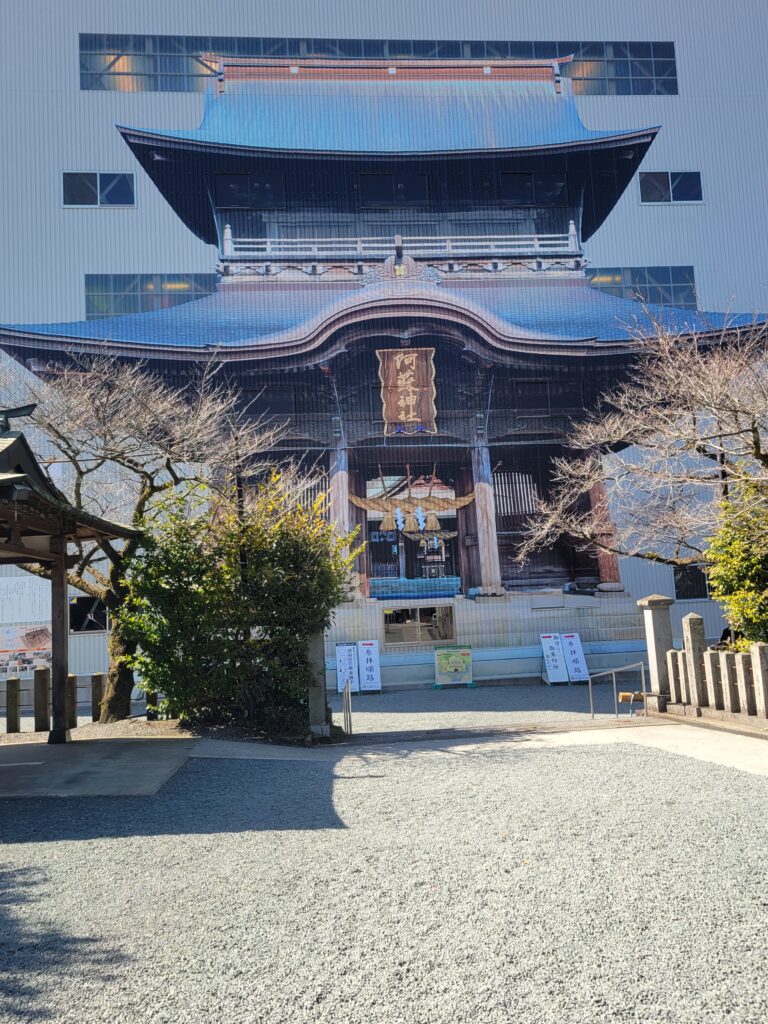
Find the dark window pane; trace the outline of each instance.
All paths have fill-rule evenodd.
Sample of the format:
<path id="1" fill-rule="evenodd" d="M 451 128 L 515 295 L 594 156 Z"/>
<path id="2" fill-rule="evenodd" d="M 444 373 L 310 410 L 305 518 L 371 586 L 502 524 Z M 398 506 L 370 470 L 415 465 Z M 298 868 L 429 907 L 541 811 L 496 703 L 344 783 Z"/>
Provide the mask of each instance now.
<path id="1" fill-rule="evenodd" d="M 700 202 L 702 199 L 702 192 L 700 174 L 697 172 L 671 172 L 671 188 L 672 200 L 675 202 Z"/>
<path id="2" fill-rule="evenodd" d="M 506 58 L 509 54 L 509 45 L 507 42 L 499 41 L 491 41 L 486 43 L 486 56 L 489 58 Z"/>
<path id="3" fill-rule="evenodd" d="M 262 52 L 261 38 L 240 38 L 238 41 L 238 54 L 242 56 L 260 56 Z"/>
<path id="4" fill-rule="evenodd" d="M 655 83 L 655 94 L 660 95 L 678 95 L 678 85 L 677 78 L 665 78 L 663 79 L 657 79 Z"/>
<path id="5" fill-rule="evenodd" d="M 104 49 L 104 37 L 100 34 L 89 34 L 81 33 L 79 37 L 80 49 L 83 51 L 100 51 Z"/>
<path id="6" fill-rule="evenodd" d="M 679 600 L 686 600 L 708 598 L 708 593 L 706 575 L 700 566 L 692 565 L 688 566 L 674 566 L 675 597 Z"/>
<path id="7" fill-rule="evenodd" d="M 652 50 L 654 58 L 664 58 L 675 59 L 675 47 L 673 42 L 655 42 L 650 45 L 652 45 Z"/>
<path id="8" fill-rule="evenodd" d="M 574 55 L 578 56 L 581 50 L 583 44 L 576 41 L 567 41 L 558 41 L 557 46 L 557 56 L 564 57 Z"/>
<path id="9" fill-rule="evenodd" d="M 362 57 L 363 53 L 363 42 L 359 39 L 344 39 L 338 41 L 339 54 L 343 57 Z"/>
<path id="10" fill-rule="evenodd" d="M 628 267 L 624 269 L 624 279 L 625 285 L 632 287 L 644 287 L 647 283 L 647 267 Z"/>
<path id="11" fill-rule="evenodd" d="M 462 55 L 462 50 L 461 43 L 457 41 L 442 41 L 437 44 L 437 57 L 449 59 L 453 58 L 460 58 Z"/>
<path id="12" fill-rule="evenodd" d="M 383 58 L 385 55 L 385 41 L 381 40 L 363 40 L 363 48 L 364 56 L 371 58 Z"/>
<path id="13" fill-rule="evenodd" d="M 407 205 L 411 206 L 426 205 L 428 201 L 427 175 L 410 172 L 405 172 L 394 175 L 394 201 L 397 206 Z"/>
<path id="14" fill-rule="evenodd" d="M 613 79 L 607 79 L 607 95 L 631 95 L 631 80 L 623 78 Z"/>
<path id="15" fill-rule="evenodd" d="M 389 40 L 387 45 L 389 50 L 387 52 L 389 57 L 406 57 L 411 56 L 413 51 L 412 46 L 412 41 L 408 40 Z"/>
<path id="16" fill-rule="evenodd" d="M 285 38 L 266 38 L 262 40 L 263 55 L 268 56 L 285 56 L 287 48 Z"/>
<path id="17" fill-rule="evenodd" d="M 649 60 L 630 60 L 630 70 L 632 77 L 639 78 L 649 78 L 653 77 L 653 62 Z"/>
<path id="18" fill-rule="evenodd" d="M 215 200 L 217 208 L 232 208 L 263 209 L 282 208 L 284 204 L 284 182 L 281 175 L 218 174 L 215 180 Z"/>
<path id="19" fill-rule="evenodd" d="M 97 175 L 93 173 L 74 173 L 68 172 L 63 174 L 63 204 L 71 206 L 98 206 L 98 198 Z"/>
<path id="20" fill-rule="evenodd" d="M 671 278 L 670 266 L 650 266 L 645 268 L 649 284 L 660 285 L 669 285 Z"/>
<path id="21" fill-rule="evenodd" d="M 595 78 L 583 78 L 575 81 L 574 86 L 574 92 L 583 95 L 606 95 L 608 92 L 608 84 L 605 79 Z"/>
<path id="22" fill-rule="evenodd" d="M 654 83 L 652 79 L 648 78 L 644 79 L 638 78 L 632 78 L 632 91 L 633 95 L 652 95 L 654 92 Z"/>
<path id="23" fill-rule="evenodd" d="M 675 77 L 676 73 L 676 65 L 674 61 L 664 60 L 654 60 L 654 72 L 656 77 L 664 78 L 669 77 Z"/>
<path id="24" fill-rule="evenodd" d="M 279 175 L 250 175 L 250 207 L 258 209 L 269 209 L 282 208 L 285 202 L 284 189 L 284 179 Z"/>
<path id="25" fill-rule="evenodd" d="M 549 206 L 562 207 L 568 205 L 568 192 L 567 181 L 564 175 L 536 175 L 534 179 L 534 193 L 536 206 Z"/>
<path id="26" fill-rule="evenodd" d="M 668 172 L 640 172 L 640 183 L 641 201 L 647 203 L 671 202 L 671 198 Z"/>
<path id="27" fill-rule="evenodd" d="M 554 59 L 557 55 L 557 43 L 553 41 L 536 41 L 533 43 L 534 53 L 534 57 L 547 59 L 550 58 Z"/>
<path id="28" fill-rule="evenodd" d="M 394 200 L 394 174 L 360 174 L 360 198 L 361 206 L 369 208 L 386 207 L 392 207 Z"/>
<path id="29" fill-rule="evenodd" d="M 514 41 L 509 43 L 509 55 L 513 58 L 522 58 L 524 59 L 533 57 L 533 46 L 532 42 Z"/>
<path id="30" fill-rule="evenodd" d="M 630 57 L 639 59 L 653 56 L 650 42 L 629 42 L 629 53 Z"/>
<path id="31" fill-rule="evenodd" d="M 693 286 L 695 281 L 694 274 L 694 270 L 693 266 L 672 266 L 670 269 L 671 282 L 678 284 L 685 284 Z"/>
<path id="32" fill-rule="evenodd" d="M 211 49 L 216 55 L 225 56 L 233 56 L 237 55 L 238 40 L 234 37 L 211 37 Z"/>
<path id="33" fill-rule="evenodd" d="M 500 176 L 500 197 L 502 202 L 509 205 L 525 207 L 534 205 L 533 175 L 520 173 L 502 172 Z"/>
<path id="34" fill-rule="evenodd" d="M 133 174 L 117 174 L 107 173 L 99 175 L 99 198 L 101 206 L 133 206 L 135 201 Z"/>
<path id="35" fill-rule="evenodd" d="M 627 59 L 629 56 L 629 47 L 627 42 L 610 42 L 606 44 L 606 57 L 618 59 Z"/>
<path id="36" fill-rule="evenodd" d="M 597 59 L 603 59 L 606 54 L 605 43 L 594 41 L 592 42 L 582 42 L 580 45 L 580 53 L 582 58 Z"/>

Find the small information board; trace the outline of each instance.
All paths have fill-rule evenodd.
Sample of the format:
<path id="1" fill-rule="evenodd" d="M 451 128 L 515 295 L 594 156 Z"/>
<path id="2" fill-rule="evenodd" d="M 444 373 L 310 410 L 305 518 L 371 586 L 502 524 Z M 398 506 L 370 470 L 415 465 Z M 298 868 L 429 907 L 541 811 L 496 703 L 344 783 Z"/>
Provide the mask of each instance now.
<path id="1" fill-rule="evenodd" d="M 435 648 L 435 688 L 446 686 L 464 685 L 472 689 L 475 685 L 472 672 L 471 646 L 440 647 Z"/>
<path id="2" fill-rule="evenodd" d="M 358 647 L 356 643 L 336 643 L 337 692 L 342 694 L 349 680 L 351 693 L 360 693 L 360 686 L 358 664 Z"/>
<path id="3" fill-rule="evenodd" d="M 561 644 L 570 682 L 589 682 L 589 672 L 579 634 L 573 632 L 560 635 Z"/>
<path id="4" fill-rule="evenodd" d="M 540 638 L 543 654 L 543 680 L 549 684 L 569 683 L 569 676 L 560 635 L 553 632 L 553 634 L 541 634 Z"/>
<path id="5" fill-rule="evenodd" d="M 360 692 L 381 692 L 382 688 L 379 646 L 378 641 L 373 640 L 358 641 L 358 664 Z"/>

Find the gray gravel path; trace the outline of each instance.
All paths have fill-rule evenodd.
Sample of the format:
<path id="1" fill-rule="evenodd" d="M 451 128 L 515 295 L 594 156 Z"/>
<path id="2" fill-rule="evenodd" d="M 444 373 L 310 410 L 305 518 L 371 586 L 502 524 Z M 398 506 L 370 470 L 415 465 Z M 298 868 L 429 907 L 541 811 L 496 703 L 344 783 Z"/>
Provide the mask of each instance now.
<path id="1" fill-rule="evenodd" d="M 588 686 L 550 686 L 540 685 L 481 686 L 474 688 L 457 687 L 434 690 L 430 688 L 352 696 L 353 728 L 355 736 L 379 733 L 417 733 L 432 730 L 501 730 L 530 726 L 561 727 L 590 726 Z M 613 722 L 615 713 L 612 684 L 602 682 L 593 686 L 596 722 Z M 626 673 L 618 678 L 617 690 L 633 690 L 640 687 L 639 673 Z M 332 693 L 330 700 L 336 723 L 343 726 L 341 696 Z M 619 713 L 622 721 L 628 720 L 629 705 L 620 705 Z"/>
<path id="2" fill-rule="evenodd" d="M 4 968 L 2 1021 L 258 1024 L 529 1024 L 605 1022 L 762 1024 L 768 1017 L 766 854 L 768 847 L 768 779 L 629 744 L 530 751 L 499 743 L 493 750 L 459 754 L 448 749 L 300 762 L 192 760 L 153 798 L 0 802 L 6 895 L 0 904 L 0 964 Z"/>

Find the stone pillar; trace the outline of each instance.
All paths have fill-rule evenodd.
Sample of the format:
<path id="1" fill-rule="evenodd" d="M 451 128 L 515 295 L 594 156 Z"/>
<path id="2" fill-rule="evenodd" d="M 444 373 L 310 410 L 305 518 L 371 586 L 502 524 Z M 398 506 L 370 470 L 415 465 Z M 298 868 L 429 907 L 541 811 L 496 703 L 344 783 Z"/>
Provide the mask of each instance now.
<path id="1" fill-rule="evenodd" d="M 69 631 L 68 598 L 68 584 L 66 562 L 66 544 L 62 541 L 61 550 L 51 565 L 52 575 L 52 660 L 51 681 L 52 703 L 52 723 L 48 738 L 48 744 L 67 742 L 70 738 L 66 704 L 66 694 L 68 674 L 68 653 Z"/>
<path id="2" fill-rule="evenodd" d="M 762 643 L 751 644 L 750 652 L 752 661 L 752 670 L 754 686 L 756 711 L 757 715 L 762 718 L 768 718 L 768 644 Z"/>
<path id="3" fill-rule="evenodd" d="M 711 650 L 707 650 L 704 654 L 704 666 L 709 706 L 722 711 L 724 707 L 723 698 L 723 692 L 720 674 L 720 664 L 719 651 Z"/>
<path id="4" fill-rule="evenodd" d="M 756 706 L 752 675 L 752 661 L 749 653 L 740 652 L 735 655 L 737 684 L 738 690 L 741 714 L 756 715 Z"/>
<path id="5" fill-rule="evenodd" d="M 672 649 L 667 651 L 665 657 L 669 690 L 669 697 L 670 703 L 677 704 L 684 703 L 684 695 L 680 677 L 678 654 L 676 650 Z"/>
<path id="6" fill-rule="evenodd" d="M 690 703 L 698 707 L 708 706 L 708 701 L 704 676 L 704 666 L 703 661 L 706 644 L 703 619 L 699 614 L 691 613 L 683 617 L 683 639 L 687 665 L 687 674 Z"/>
<path id="7" fill-rule="evenodd" d="M 479 440 L 472 449 L 472 463 L 480 570 L 480 584 L 482 589 L 488 593 L 503 594 L 496 526 L 496 508 L 489 448 Z"/>
<path id="8" fill-rule="evenodd" d="M 310 734 L 314 737 L 330 737 L 330 723 L 328 719 L 327 702 L 324 633 L 318 633 L 310 640 L 308 653 L 311 672 L 311 680 L 308 697 L 309 727 Z"/>
<path id="9" fill-rule="evenodd" d="M 659 697 L 670 697 L 671 693 L 667 659 L 667 652 L 673 648 L 670 606 L 675 602 L 671 598 L 659 595 L 652 595 L 637 601 L 637 605 L 642 609 L 648 654 L 651 693 L 656 699 L 648 703 L 652 710 L 665 710 L 661 705 L 666 702 L 658 700 Z"/>
<path id="10" fill-rule="evenodd" d="M 597 557 L 599 581 L 598 590 L 602 592 L 622 592 L 624 588 L 620 576 L 618 557 L 610 552 L 597 550 Z M 597 512 L 604 521 L 605 527 L 604 534 L 607 539 L 614 535 L 614 528 L 610 518 L 610 512 L 607 493 L 604 483 L 600 482 L 594 485 L 590 490 L 589 497 L 592 510 Z"/>
<path id="11" fill-rule="evenodd" d="M 721 651 L 719 655 L 720 663 L 720 675 L 723 699 L 723 707 L 726 712 L 734 713 L 740 711 L 740 704 L 736 673 L 736 656 L 734 652 L 726 651 Z"/>

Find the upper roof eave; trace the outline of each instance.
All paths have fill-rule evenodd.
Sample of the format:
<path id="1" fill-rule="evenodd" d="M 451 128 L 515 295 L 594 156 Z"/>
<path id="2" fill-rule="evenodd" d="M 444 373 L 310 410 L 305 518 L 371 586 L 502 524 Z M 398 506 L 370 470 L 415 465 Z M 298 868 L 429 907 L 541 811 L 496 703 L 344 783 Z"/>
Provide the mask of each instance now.
<path id="1" fill-rule="evenodd" d="M 588 152 L 595 150 L 615 148 L 632 143 L 651 143 L 661 129 L 660 125 L 623 132 L 609 132 L 593 138 L 516 147 L 492 147 L 427 150 L 404 150 L 400 151 L 305 149 L 252 146 L 194 138 L 192 133 L 167 133 L 117 124 L 116 127 L 127 144 L 149 145 L 154 144 L 169 148 L 205 153 L 224 153 L 236 155 L 274 155 L 298 157 L 323 156 L 334 158 L 348 158 L 352 157 L 390 159 L 394 157 L 454 157 L 508 154 Z"/>

